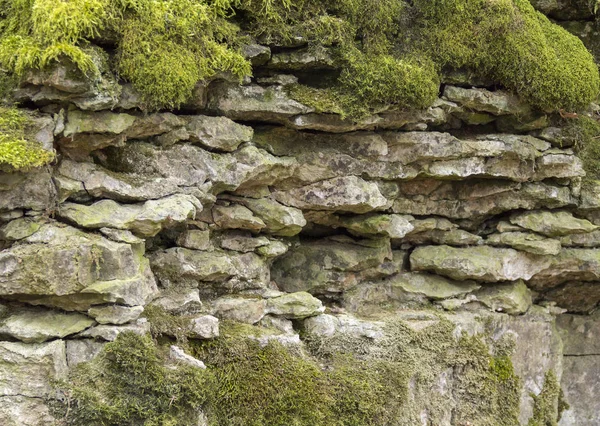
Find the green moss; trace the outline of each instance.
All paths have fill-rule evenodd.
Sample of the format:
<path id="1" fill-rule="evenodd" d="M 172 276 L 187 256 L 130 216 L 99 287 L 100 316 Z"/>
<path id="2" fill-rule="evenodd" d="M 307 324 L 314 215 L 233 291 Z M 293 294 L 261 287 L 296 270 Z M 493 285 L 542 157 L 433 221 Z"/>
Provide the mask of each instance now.
<path id="1" fill-rule="evenodd" d="M 559 124 L 563 129 L 563 138 L 571 144 L 573 144 L 578 155 L 582 161 L 586 174 L 586 180 L 596 180 L 600 179 L 600 123 L 596 117 L 589 117 L 582 114 L 575 118 L 564 119 Z"/>
<path id="2" fill-rule="evenodd" d="M 206 384 L 207 378 L 200 369 L 180 365 L 176 370 L 164 366 L 165 359 L 151 338 L 131 333 L 121 333 L 114 342 L 107 344 L 99 356 L 91 362 L 79 364 L 70 374 L 68 382 L 58 384 L 66 398 L 66 406 L 60 407 L 63 411 L 60 416 L 70 425 L 149 425 L 192 426 L 198 423 L 198 410 L 206 400 L 209 387 Z"/>
<path id="3" fill-rule="evenodd" d="M 540 394 L 536 396 L 532 395 L 534 401 L 533 414 L 532 418 L 528 421 L 528 426 L 557 426 L 563 411 L 569 408 L 569 406 L 564 399 L 562 390 L 554 372 L 551 370 L 546 373 L 544 385 Z"/>
<path id="4" fill-rule="evenodd" d="M 453 337 L 454 325 L 445 320 L 433 320 L 424 328 L 416 330 L 399 320 L 388 320 L 384 337 L 375 341 L 341 334 L 328 338 L 306 335 L 309 353 L 298 347 L 283 347 L 274 340 L 262 347 L 257 338 L 271 334 L 271 330 L 225 321 L 221 325 L 221 337 L 210 341 L 189 341 L 187 351 L 207 364 L 206 371 L 179 366 L 177 370 L 165 367 L 164 350 L 152 338 L 123 333 L 92 362 L 80 364 L 63 387 L 69 408 L 67 424 L 75 425 L 192 424 L 196 408 L 202 408 L 212 426 L 368 426 L 420 424 L 422 410 L 426 408 L 431 424 L 441 423 L 447 414 L 445 396 L 433 391 L 442 375 L 451 374 L 447 391 L 456 399 L 453 417 L 458 424 L 476 421 L 477 425 L 517 425 L 520 381 L 515 375 L 508 355 L 509 345 L 501 345 L 499 353 L 493 354 L 482 337 Z"/>
<path id="5" fill-rule="evenodd" d="M 0 170 L 25 170 L 45 165 L 51 162 L 54 158 L 53 152 L 45 150 L 36 143 L 29 140 L 26 133 L 26 127 L 29 122 L 28 116 L 16 108 L 0 106 Z"/>

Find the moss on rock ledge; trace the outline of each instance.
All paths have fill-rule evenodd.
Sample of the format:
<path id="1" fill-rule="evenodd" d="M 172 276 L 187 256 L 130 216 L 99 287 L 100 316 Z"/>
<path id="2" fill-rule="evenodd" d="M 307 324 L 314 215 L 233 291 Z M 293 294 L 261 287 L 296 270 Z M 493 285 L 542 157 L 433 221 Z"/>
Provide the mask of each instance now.
<path id="1" fill-rule="evenodd" d="M 357 117 L 387 106 L 420 108 L 430 105 L 436 97 L 441 74 L 448 68 L 462 68 L 489 78 L 520 94 L 533 105 L 545 110 L 578 109 L 596 98 L 600 85 L 597 68 L 581 41 L 534 10 L 528 0 L 416 0 L 411 4 L 398 0 L 306 0 L 295 2 L 287 0 L 142 0 L 138 1 L 104 0 L 0 0 L 0 65 L 21 76 L 30 69 L 43 68 L 55 61 L 70 59 L 85 73 L 99 73 L 87 50 L 88 45 L 98 40 L 106 40 L 117 45 L 116 70 L 120 76 L 132 82 L 150 109 L 178 107 L 189 98 L 196 83 L 224 71 L 240 77 L 251 75 L 251 67 L 238 50 L 244 39 L 239 30 L 240 26 L 263 42 L 289 46 L 301 44 L 334 46 L 341 74 L 334 88 L 334 104 L 321 109 Z"/>

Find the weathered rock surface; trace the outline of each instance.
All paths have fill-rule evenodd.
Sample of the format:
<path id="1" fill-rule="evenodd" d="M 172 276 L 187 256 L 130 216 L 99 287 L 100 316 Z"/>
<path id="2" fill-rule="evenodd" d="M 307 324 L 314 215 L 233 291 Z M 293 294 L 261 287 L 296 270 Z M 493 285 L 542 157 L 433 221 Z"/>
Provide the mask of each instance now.
<path id="1" fill-rule="evenodd" d="M 336 293 L 341 292 L 371 275 L 384 275 L 384 271 L 377 271 L 377 267 L 392 259 L 392 252 L 388 241 L 375 241 L 368 245 L 362 245 L 351 242 L 353 241 L 341 242 L 329 240 L 320 240 L 313 242 L 304 242 L 298 246 L 293 248 L 280 258 L 276 260 L 272 268 L 272 278 L 283 291 L 290 292 L 308 291 L 313 294 L 319 294 L 331 292 Z"/>
<path id="2" fill-rule="evenodd" d="M 268 313 L 273 315 L 282 316 L 289 319 L 302 319 L 320 314 L 324 312 L 325 308 L 320 300 L 305 292 L 297 292 L 281 296 L 268 299 L 266 307 Z"/>
<path id="3" fill-rule="evenodd" d="M 48 340 L 66 337 L 80 332 L 91 326 L 95 323 L 93 319 L 77 313 L 63 313 L 47 310 L 20 309 L 9 314 L 9 316 L 0 322 L 0 335 L 6 336 L 27 343 L 42 343 Z"/>
<path id="4" fill-rule="evenodd" d="M 172 248 L 154 254 L 151 259 L 152 268 L 163 287 L 175 286 L 180 287 L 198 287 L 202 288 L 214 286 L 215 288 L 235 290 L 265 288 L 269 281 L 269 268 L 265 261 L 253 253 L 241 253 L 230 251 L 218 251 L 208 252 L 192 250 L 181 248 Z"/>
<path id="5" fill-rule="evenodd" d="M 587 220 L 575 218 L 571 213 L 561 211 L 557 212 L 543 211 L 529 211 L 527 212 L 513 215 L 509 221 L 514 224 L 541 234 L 551 237 L 558 237 L 573 234 L 588 233 L 596 230 L 599 228 Z"/>
<path id="6" fill-rule="evenodd" d="M 35 233 L 0 253 L 0 295 L 35 304 L 58 307 L 69 310 L 87 309 L 90 305 L 106 303 L 120 303 L 131 306 L 144 305 L 156 294 L 156 284 L 150 272 L 148 262 L 139 251 L 128 244 L 117 243 L 93 234 L 87 234 L 70 227 L 50 223 L 44 225 Z"/>
<path id="7" fill-rule="evenodd" d="M 87 314 L 101 324 L 111 324 L 120 325 L 137 320 L 144 310 L 143 306 L 137 306 L 131 307 L 115 305 L 108 305 L 110 306 L 97 307 L 93 307 L 88 310 Z"/>
<path id="8" fill-rule="evenodd" d="M 188 219 L 195 218 L 196 213 L 202 211 L 202 206 L 196 198 L 189 195 L 177 194 L 158 200 L 151 200 L 141 204 L 123 205 L 111 200 L 103 200 L 88 206 L 72 203 L 64 203 L 58 213 L 60 217 L 81 227 L 90 229 L 111 228 L 129 230 L 141 237 L 151 237 L 155 235 L 167 226 L 184 222 Z"/>

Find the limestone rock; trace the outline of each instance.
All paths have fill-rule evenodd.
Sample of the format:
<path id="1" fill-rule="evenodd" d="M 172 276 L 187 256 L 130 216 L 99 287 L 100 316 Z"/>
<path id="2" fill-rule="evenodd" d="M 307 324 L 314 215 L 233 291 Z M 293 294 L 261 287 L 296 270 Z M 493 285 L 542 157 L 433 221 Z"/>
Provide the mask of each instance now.
<path id="1" fill-rule="evenodd" d="M 225 251 L 204 252 L 182 248 L 171 248 L 166 250 L 155 253 L 151 259 L 153 271 L 164 287 L 174 285 L 192 287 L 202 286 L 212 282 L 214 286 L 241 289 L 254 289 L 265 288 L 269 281 L 269 269 L 267 263 L 254 253 L 241 253 Z"/>
<path id="2" fill-rule="evenodd" d="M 210 231 L 194 230 L 185 230 L 177 239 L 177 244 L 181 247 L 197 250 L 207 250 L 211 247 L 210 238 Z"/>
<path id="3" fill-rule="evenodd" d="M 578 247 L 595 248 L 600 247 L 600 230 L 598 230 L 583 234 L 575 234 L 563 236 L 559 238 L 561 245 L 565 247 Z"/>
<path id="4" fill-rule="evenodd" d="M 106 227 L 130 230 L 137 235 L 143 237 L 150 237 L 155 235 L 165 227 L 175 223 L 180 223 L 195 217 L 196 211 L 201 211 L 202 207 L 195 197 L 182 194 L 177 194 L 161 199 L 148 201 L 143 204 L 123 205 L 111 200 L 103 200 L 88 206 L 71 203 L 62 204 L 59 214 L 60 217 L 75 223 L 81 227 L 95 229 Z"/>
<path id="5" fill-rule="evenodd" d="M 210 339 L 215 338 L 219 336 L 219 320 L 213 316 L 209 315 L 204 315 L 191 320 L 191 324 L 188 336 L 194 339 Z"/>
<path id="6" fill-rule="evenodd" d="M 552 259 L 545 257 L 538 257 L 510 249 L 493 248 L 488 246 L 457 248 L 446 246 L 425 246 L 416 248 L 410 256 L 411 267 L 413 271 L 429 271 L 458 280 L 470 279 L 487 282 L 512 281 L 522 279 L 529 280 L 536 274 L 549 267 Z"/>
<path id="7" fill-rule="evenodd" d="M 263 221 L 265 225 L 263 232 L 267 232 L 279 236 L 293 236 L 299 233 L 306 224 L 306 221 L 301 210 L 291 207 L 285 206 L 273 200 L 265 198 L 258 199 L 244 198 L 235 198 L 236 201 L 242 204 L 252 211 L 255 215 Z"/>
<path id="8" fill-rule="evenodd" d="M 565 398 L 571 407 L 564 412 L 559 426 L 574 426 L 578 425 L 591 426 L 600 423 L 600 405 L 596 397 L 600 391 L 600 381 L 596 372 L 600 366 L 600 347 L 598 337 L 600 330 L 600 321 L 597 314 L 592 316 L 570 315 L 561 315 L 557 317 L 557 326 L 564 345 L 563 371 L 561 383 L 561 387 L 565 394 Z"/>
<path id="9" fill-rule="evenodd" d="M 408 214 L 416 216 L 435 215 L 451 218 L 476 221 L 508 211 L 521 209 L 558 208 L 576 204 L 576 200 L 567 188 L 555 186 L 543 183 L 510 183 L 495 181 L 446 182 L 431 180 L 424 181 L 400 183 L 399 188 L 399 197 L 394 201 L 393 212 L 400 214 Z"/>
<path id="10" fill-rule="evenodd" d="M 142 336 L 150 333 L 150 324 L 144 317 L 132 323 L 124 325 L 98 325 L 88 329 L 77 336 L 81 338 L 91 338 L 98 339 L 110 342 L 115 341 L 119 334 L 126 332 L 129 333 L 134 333 Z"/>
<path id="11" fill-rule="evenodd" d="M 268 64 L 268 67 L 279 70 L 294 71 L 326 69 L 330 69 L 334 67 L 334 61 L 326 48 L 305 48 L 303 49 L 295 50 L 273 54 Z"/>
<path id="12" fill-rule="evenodd" d="M 306 212 L 306 218 L 313 223 L 336 228 L 341 227 L 348 229 L 352 234 L 365 237 L 374 236 L 385 236 L 397 239 L 402 238 L 415 229 L 410 220 L 414 220 L 413 216 L 370 214 L 349 217 L 319 212 Z"/>
<path id="13" fill-rule="evenodd" d="M 0 294 L 4 297 L 8 297 L 34 304 L 59 307 L 68 310 L 87 310 L 91 305 L 106 303 L 119 303 L 130 306 L 144 305 L 154 296 L 157 290 L 154 278 L 150 272 L 148 262 L 139 252 L 140 248 L 135 248 L 127 244 L 113 242 L 93 234 L 87 234 L 70 227 L 50 223 L 44 225 L 35 233 L 0 253 Z"/>
<path id="14" fill-rule="evenodd" d="M 384 337 L 384 322 L 360 320 L 349 315 L 342 315 L 336 316 L 325 314 L 313 317 L 303 320 L 303 327 L 306 333 L 326 337 L 331 337 L 338 333 L 360 338 L 377 339 Z"/>
<path id="15" fill-rule="evenodd" d="M 595 231 L 599 228 L 587 220 L 575 218 L 571 213 L 563 211 L 554 212 L 546 211 L 529 211 L 522 213 L 513 215 L 510 220 L 512 223 L 533 231 L 551 237 L 557 237 L 572 234 L 577 234 Z"/>
<path id="16" fill-rule="evenodd" d="M 14 312 L 11 312 L 9 316 L 0 322 L 0 334 L 27 343 L 42 343 L 48 340 L 64 337 L 78 333 L 93 325 L 94 320 L 84 315 L 76 313 L 64 313 L 48 310 L 21 309 Z"/>
<path id="17" fill-rule="evenodd" d="M 56 424 L 57 420 L 51 413 L 49 407 L 39 398 L 33 398 L 17 395 L 13 396 L 0 396 L 0 424 L 7 426 L 35 426 Z"/>
<path id="18" fill-rule="evenodd" d="M 26 218 L 21 218 L 12 221 L 0 227 L 0 239 L 11 241 L 15 241 L 23 239 L 29 236 L 38 231 L 41 225 L 40 223 L 32 219 Z"/>
<path id="19" fill-rule="evenodd" d="M 254 324 L 260 321 L 267 313 L 267 302 L 261 299 L 251 298 L 222 297 L 214 301 L 213 306 L 216 315 L 222 318 L 250 324 Z"/>
<path id="20" fill-rule="evenodd" d="M 268 259 L 272 259 L 284 255 L 288 251 L 289 247 L 284 243 L 280 241 L 270 241 L 269 244 L 257 248 L 256 251 L 258 254 Z"/>
<path id="21" fill-rule="evenodd" d="M 189 133 L 191 142 L 200 144 L 208 148 L 228 152 L 236 150 L 241 143 L 251 141 L 253 134 L 253 128 L 238 124 L 227 118 L 223 117 L 193 116 L 186 125 L 186 128 Z"/>
<path id="22" fill-rule="evenodd" d="M 401 273 L 386 280 L 383 285 L 389 285 L 393 288 L 397 287 L 401 288 L 405 291 L 413 293 L 421 293 L 430 299 L 439 300 L 458 296 L 472 292 L 480 288 L 480 286 L 474 282 L 470 281 L 454 281 L 435 275 L 423 273 Z"/>
<path id="23" fill-rule="evenodd" d="M 594 15 L 593 5 L 594 3 L 587 0 L 532 0 L 531 3 L 536 9 L 549 16 L 559 21 L 582 20 L 591 19 Z"/>
<path id="24" fill-rule="evenodd" d="M 212 217 L 216 225 L 223 229 L 245 229 L 258 232 L 266 226 L 264 222 L 260 218 L 256 217 L 250 209 L 241 205 L 234 205 L 226 206 L 215 205 L 212 210 Z"/>
<path id="25" fill-rule="evenodd" d="M 99 324 L 110 324 L 119 325 L 131 322 L 137 320 L 144 310 L 143 306 L 137 306 L 131 307 L 115 305 L 107 305 L 109 306 L 97 307 L 93 307 L 88 310 L 88 315 L 96 320 Z"/>
<path id="26" fill-rule="evenodd" d="M 523 281 L 520 280 L 513 283 L 505 284 L 498 284 L 491 286 L 486 286 L 475 293 L 476 298 L 491 309 L 500 312 L 505 312 L 509 314 L 522 314 L 526 312 L 532 304 L 532 297 L 531 292 L 527 287 Z"/>
<path id="27" fill-rule="evenodd" d="M 486 243 L 493 246 L 507 246 L 519 250 L 534 254 L 545 255 L 556 255 L 560 253 L 561 249 L 561 242 L 555 239 L 550 239 L 533 233 L 519 232 L 504 232 L 506 233 L 492 234 L 487 238 Z"/>
<path id="28" fill-rule="evenodd" d="M 65 342 L 61 340 L 57 340 L 47 343 L 31 344 L 7 342 L 0 342 L 0 397 L 11 396 L 21 396 L 31 398 L 47 398 L 52 396 L 54 392 L 52 381 L 66 378 L 67 370 Z"/>
<path id="29" fill-rule="evenodd" d="M 0 212 L 5 212 L 18 209 L 30 209 L 38 211 L 50 210 L 53 209 L 56 203 L 56 189 L 52 181 L 51 175 L 48 170 L 40 170 L 35 172 L 25 173 L 6 173 L 0 172 Z"/>
<path id="30" fill-rule="evenodd" d="M 260 45 L 255 43 L 250 43 L 242 46 L 242 53 L 246 59 L 250 60 L 253 66 L 258 66 L 266 64 L 269 60 L 271 56 L 271 51 L 269 47 Z"/>
<path id="31" fill-rule="evenodd" d="M 185 353 L 183 349 L 175 345 L 171 345 L 169 353 L 169 360 L 177 364 L 182 364 L 184 365 L 202 369 L 206 369 L 206 365 L 201 361 Z"/>
<path id="32" fill-rule="evenodd" d="M 359 213 L 364 213 L 383 208 L 388 202 L 383 196 L 375 183 L 369 182 L 355 176 L 346 176 L 332 179 L 288 191 L 273 193 L 274 198 L 283 204 L 303 209 L 324 210 Z"/>
<path id="33" fill-rule="evenodd" d="M 74 339 L 66 341 L 66 348 L 67 364 L 70 369 L 83 362 L 88 362 L 95 358 L 102 350 L 105 344 L 104 342 L 101 342 L 90 339 Z"/>
<path id="34" fill-rule="evenodd" d="M 257 85 L 241 86 L 236 84 L 222 83 L 212 88 L 209 99 L 209 108 L 231 119 L 247 121 L 259 121 L 281 123 L 291 116 L 313 112 L 313 108 L 304 105 L 288 97 L 283 87 L 277 86 L 262 87 Z"/>
<path id="35" fill-rule="evenodd" d="M 289 292 L 308 291 L 314 294 L 318 293 L 339 292 L 359 282 L 363 275 L 368 275 L 368 269 L 380 267 L 387 260 L 393 258 L 389 242 L 382 241 L 376 245 L 366 246 L 348 242 L 340 242 L 329 240 L 319 240 L 317 241 L 304 241 L 298 246 L 291 249 L 284 255 L 276 260 L 271 270 L 272 278 L 282 290 Z"/>
<path id="36" fill-rule="evenodd" d="M 262 236 L 255 238 L 248 233 L 234 231 L 226 233 L 220 237 L 220 244 L 221 248 L 245 253 L 254 251 L 258 248 L 268 245 L 270 242 L 267 238 Z"/>
<path id="37" fill-rule="evenodd" d="M 506 114 L 519 115 L 530 112 L 530 107 L 522 101 L 517 95 L 504 91 L 497 91 L 491 92 L 487 90 L 478 88 L 470 89 L 447 85 L 445 86 L 443 96 L 449 100 L 457 103 L 467 108 L 477 111 L 488 112 L 495 115 L 508 115 Z"/>
<path id="38" fill-rule="evenodd" d="M 560 308 L 565 309 L 569 312 L 584 314 L 592 312 L 600 303 L 600 286 L 597 282 L 569 281 L 542 294 L 543 300 L 550 301 L 556 304 Z M 544 287 L 544 281 L 536 282 L 536 287 Z"/>
<path id="39" fill-rule="evenodd" d="M 272 342 L 276 342 L 280 345 L 288 347 L 300 346 L 302 343 L 298 334 L 284 334 L 272 335 L 266 334 L 258 337 L 250 336 L 251 339 L 258 340 L 259 346 L 263 348 L 267 346 Z"/>
<path id="40" fill-rule="evenodd" d="M 141 238 L 135 236 L 132 232 L 128 230 L 124 230 L 109 228 L 100 228 L 99 231 L 105 236 L 112 241 L 125 243 L 135 245 L 143 244 L 145 240 Z"/>
<path id="41" fill-rule="evenodd" d="M 268 299 L 266 307 L 269 314 L 280 316 L 290 319 L 301 319 L 320 314 L 324 312 L 325 308 L 320 300 L 305 292 L 296 292 L 273 298 Z"/>
<path id="42" fill-rule="evenodd" d="M 199 290 L 191 288 L 183 288 L 173 287 L 161 291 L 158 297 L 151 302 L 150 305 L 160 307 L 166 311 L 173 314 L 187 314 L 199 312 L 202 308 L 202 303 L 200 299 Z"/>

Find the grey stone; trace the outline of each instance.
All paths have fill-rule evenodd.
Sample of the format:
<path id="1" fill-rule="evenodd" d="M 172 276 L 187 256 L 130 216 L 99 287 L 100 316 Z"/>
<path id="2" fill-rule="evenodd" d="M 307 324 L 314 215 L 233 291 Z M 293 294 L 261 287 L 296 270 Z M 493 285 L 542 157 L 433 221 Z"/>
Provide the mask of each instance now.
<path id="1" fill-rule="evenodd" d="M 526 104 L 516 95 L 502 90 L 491 92 L 485 89 L 467 89 L 459 87 L 447 85 L 445 86 L 443 96 L 449 100 L 457 103 L 467 108 L 477 111 L 489 112 L 495 115 L 519 115 L 528 113 L 531 108 Z"/>
<path id="2" fill-rule="evenodd" d="M 536 9 L 549 16 L 560 21 L 579 20 L 584 20 L 593 18 L 594 14 L 593 3 L 587 0 L 532 0 L 531 3 Z"/>
<path id="3" fill-rule="evenodd" d="M 192 288 L 186 288 L 173 287 L 161 291 L 158 297 L 151 302 L 151 306 L 158 306 L 162 308 L 166 311 L 175 314 L 180 314 L 195 313 L 201 310 L 203 305 L 200 299 L 199 290 Z"/>
<path id="4" fill-rule="evenodd" d="M 192 143 L 199 143 L 208 148 L 228 152 L 236 150 L 241 143 L 248 142 L 252 140 L 254 130 L 250 127 L 238 124 L 227 118 L 223 117 L 192 116 L 186 126 Z"/>
<path id="5" fill-rule="evenodd" d="M 228 83 L 222 83 L 212 88 L 209 98 L 209 108 L 229 118 L 236 120 L 282 123 L 291 116 L 313 112 L 313 108 L 304 105 L 288 97 L 282 86 L 261 87 L 256 85 L 244 86 Z"/>
<path id="6" fill-rule="evenodd" d="M 512 215 L 510 219 L 511 223 L 515 224 L 538 233 L 551 237 L 556 237 L 573 234 L 585 233 L 594 231 L 599 228 L 587 220 L 575 218 L 571 213 L 563 211 L 552 212 L 548 211 L 529 211 L 523 213 Z"/>
<path id="7" fill-rule="evenodd" d="M 233 231 L 226 233 L 220 237 L 220 245 L 223 249 L 236 251 L 245 253 L 254 251 L 258 248 L 268 245 L 270 242 L 266 237 L 262 236 L 255 238 L 246 233 Z"/>
<path id="8" fill-rule="evenodd" d="M 507 246 L 512 248 L 530 253 L 542 255 L 556 255 L 560 253 L 561 249 L 561 243 L 559 240 L 546 238 L 537 234 L 524 232 L 504 232 L 506 233 L 492 234 L 487 238 L 486 243 L 493 246 Z"/>
<path id="9" fill-rule="evenodd" d="M 99 325 L 88 329 L 77 336 L 80 338 L 91 338 L 98 339 L 110 342 L 115 341 L 119 334 L 126 332 L 129 333 L 134 333 L 142 336 L 150 333 L 150 323 L 144 318 L 140 318 L 136 322 L 124 325 Z"/>
<path id="10" fill-rule="evenodd" d="M 250 324 L 254 324 L 260 321 L 267 313 L 267 303 L 264 299 L 232 297 L 223 297 L 214 301 L 213 306 L 216 315 L 222 318 Z"/>
<path id="11" fill-rule="evenodd" d="M 127 230 L 116 229 L 110 228 L 100 228 L 99 231 L 105 236 L 111 240 L 116 242 L 120 242 L 134 245 L 135 244 L 143 244 L 145 240 L 141 238 L 135 236 L 131 231 Z"/>
<path id="12" fill-rule="evenodd" d="M 375 183 L 369 182 L 355 176 L 346 176 L 332 179 L 295 189 L 273 193 L 274 198 L 283 204 L 302 209 L 324 210 L 345 212 L 364 213 L 383 208 L 388 204 L 388 200 L 381 194 L 378 187 Z"/>
<path id="13" fill-rule="evenodd" d="M 271 57 L 271 51 L 269 47 L 260 45 L 255 43 L 250 43 L 242 46 L 242 53 L 246 59 L 250 60 L 253 66 L 258 66 L 263 65 L 267 63 Z"/>
<path id="14" fill-rule="evenodd" d="M 170 345 L 169 358 L 171 362 L 202 369 L 206 369 L 206 365 L 201 361 L 185 353 L 183 349 L 174 345 Z"/>
<path id="15" fill-rule="evenodd" d="M 312 316 L 318 315 L 324 312 L 325 308 L 320 300 L 305 292 L 296 292 L 273 298 L 268 299 L 266 307 L 267 313 L 291 319 L 303 319 Z"/>
<path id="16" fill-rule="evenodd" d="M 194 230 L 187 230 L 179 235 L 177 239 L 177 244 L 181 247 L 197 250 L 209 250 L 211 246 L 210 239 L 210 231 Z"/>
<path id="17" fill-rule="evenodd" d="M 201 211 L 202 207 L 198 200 L 193 196 L 181 194 L 176 194 L 159 200 L 150 200 L 143 204 L 123 205 L 111 200 L 103 200 L 88 206 L 71 203 L 66 203 L 62 205 L 58 214 L 62 218 L 75 223 L 81 227 L 95 229 L 107 227 L 119 229 L 131 230 L 135 234 L 142 237 L 150 237 L 155 235 L 165 227 L 191 219 L 195 217 L 196 212 Z"/>
<path id="18" fill-rule="evenodd" d="M 191 319 L 191 323 L 190 328 L 188 335 L 190 338 L 197 339 L 210 339 L 215 338 L 219 336 L 219 321 L 216 317 L 209 315 L 206 315 Z"/>
<path id="19" fill-rule="evenodd" d="M 99 324 L 109 324 L 120 325 L 137 320 L 144 310 L 143 306 L 136 306 L 132 307 L 115 305 L 108 305 L 110 306 L 93 307 L 88 310 L 88 315 L 96 320 Z"/>
<path id="20" fill-rule="evenodd" d="M 270 233 L 279 236 L 293 236 L 299 233 L 306 224 L 302 211 L 296 208 L 285 206 L 273 200 L 264 198 L 260 199 L 253 199 L 236 197 L 235 200 L 249 209 L 259 218 L 264 222 L 265 228 L 261 231 Z"/>
<path id="21" fill-rule="evenodd" d="M 269 281 L 269 268 L 265 261 L 253 253 L 241 253 L 226 251 L 205 252 L 180 248 L 172 248 L 155 253 L 151 258 L 152 270 L 165 288 L 173 285 L 191 287 L 201 286 L 205 283 L 212 283 L 220 288 L 243 289 L 255 289 L 266 288 Z"/>
<path id="22" fill-rule="evenodd" d="M 359 245 L 351 241 L 345 242 L 340 242 L 329 240 L 319 240 L 317 241 L 304 241 L 298 246 L 291 249 L 284 255 L 275 261 L 271 270 L 272 278 L 282 290 L 289 292 L 308 291 L 314 294 L 321 294 L 330 292 L 337 293 L 354 285 L 373 274 L 378 276 L 380 271 L 372 271 L 393 258 L 389 241 L 382 241 L 370 246 Z"/>
<path id="23" fill-rule="evenodd" d="M 53 210 L 56 204 L 56 189 L 52 181 L 51 175 L 48 170 L 42 169 L 38 171 L 27 173 L 4 173 L 0 172 L 0 212 L 5 212 L 20 209 L 43 211 L 49 211 Z"/>
<path id="24" fill-rule="evenodd" d="M 268 259 L 273 259 L 280 256 L 284 255 L 288 250 L 289 246 L 284 243 L 280 241 L 270 241 L 267 245 L 256 248 L 256 253 Z"/>
<path id="25" fill-rule="evenodd" d="M 21 396 L 31 398 L 49 398 L 54 394 L 53 381 L 66 378 L 67 372 L 66 349 L 64 340 L 56 340 L 48 343 L 31 344 L 7 342 L 0 342 L 0 397 L 11 396 Z"/>
<path id="26" fill-rule="evenodd" d="M 322 47 L 320 48 L 307 48 L 277 53 L 273 54 L 267 65 L 270 68 L 288 71 L 294 71 L 326 69 L 332 69 L 334 66 L 334 60 L 326 49 Z"/>
<path id="27" fill-rule="evenodd" d="M 212 210 L 212 218 L 216 225 L 223 229 L 245 229 L 258 232 L 266 226 L 263 220 L 255 216 L 251 210 L 241 205 L 233 204 L 229 206 L 225 206 L 215 205 Z"/>
<path id="28" fill-rule="evenodd" d="M 32 398 L 19 395 L 13 396 L 0 396 L 0 423 L 4 426 L 30 426 L 51 425 L 56 424 L 57 420 L 51 413 L 49 408 L 41 398 Z"/>
<path id="29" fill-rule="evenodd" d="M 491 309 L 498 312 L 505 312 L 509 314 L 522 314 L 526 312 L 532 304 L 532 297 L 531 292 L 522 280 L 513 283 L 503 284 L 496 284 L 492 286 L 485 286 L 475 293 L 476 298 Z"/>
<path id="30" fill-rule="evenodd" d="M 6 318 L 0 322 L 0 335 L 8 336 L 26 343 L 42 343 L 49 340 L 66 337 L 80 332 L 95 324 L 94 320 L 84 315 L 76 313 L 62 313 L 49 310 L 27 309 L 20 309 L 13 312 Z"/>
<path id="31" fill-rule="evenodd" d="M 91 305 L 106 303 L 119 303 L 130 306 L 144 305 L 155 295 L 157 288 L 147 260 L 142 256 L 143 248 L 135 248 L 127 244 L 113 242 L 93 234 L 87 234 L 67 226 L 50 223 L 42 226 L 37 232 L 0 253 L 0 294 L 4 297 L 9 297 L 35 304 L 58 307 L 68 310 L 87 310 Z"/>
<path id="32" fill-rule="evenodd" d="M 67 364 L 70 369 L 83 362 L 88 362 L 95 358 L 102 350 L 105 344 L 104 342 L 100 342 L 90 339 L 78 339 L 74 340 L 66 340 L 66 348 Z"/>
<path id="33" fill-rule="evenodd" d="M 12 221 L 0 227 L 0 239 L 11 241 L 15 241 L 23 239 L 28 237 L 39 230 L 41 224 L 33 219 L 25 218 L 21 218 Z"/>

